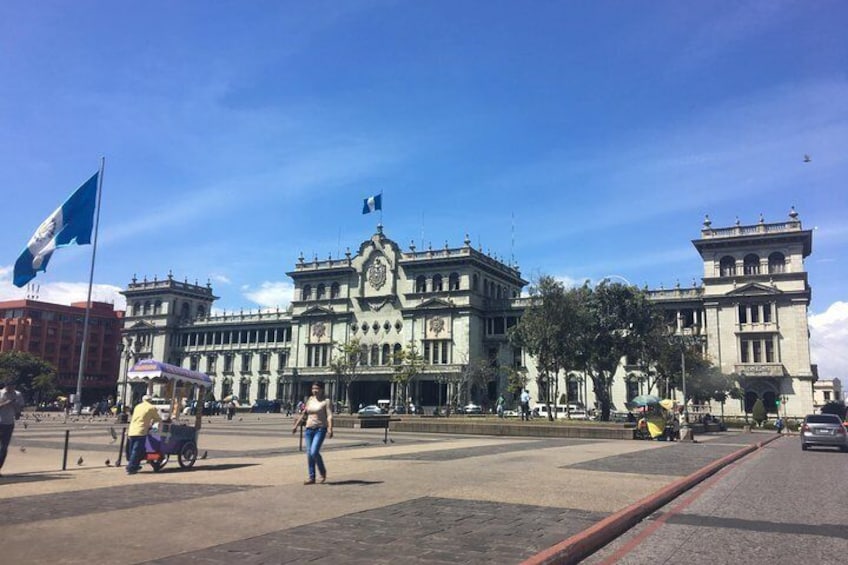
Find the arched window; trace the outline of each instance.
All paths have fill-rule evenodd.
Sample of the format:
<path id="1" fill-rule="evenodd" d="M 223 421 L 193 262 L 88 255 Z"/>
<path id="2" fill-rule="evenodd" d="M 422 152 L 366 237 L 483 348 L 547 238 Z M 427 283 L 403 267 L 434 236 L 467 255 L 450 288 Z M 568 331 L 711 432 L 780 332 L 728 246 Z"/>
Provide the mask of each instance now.
<path id="1" fill-rule="evenodd" d="M 391 349 L 388 343 L 382 346 L 382 365 L 386 365 L 390 364 L 391 353 Z"/>
<path id="2" fill-rule="evenodd" d="M 133 316 L 137 316 L 139 315 L 141 311 L 141 307 L 140 303 L 136 302 L 137 303 L 134 303 L 132 308 Z"/>
<path id="3" fill-rule="evenodd" d="M 151 314 L 152 310 L 152 306 L 150 302 L 146 301 L 144 304 L 144 315 L 148 315 Z"/>
<path id="4" fill-rule="evenodd" d="M 305 301 L 306 300 L 310 300 L 311 298 L 312 289 L 311 285 L 307 284 L 302 287 L 302 291 L 301 293 L 302 297 L 301 299 Z"/>
<path id="5" fill-rule="evenodd" d="M 156 300 L 154 304 L 154 315 L 161 315 L 162 303 L 160 300 Z"/>
<path id="6" fill-rule="evenodd" d="M 340 286 L 337 282 L 333 282 L 331 286 L 331 298 L 334 299 L 339 298 L 340 294 Z"/>
<path id="7" fill-rule="evenodd" d="M 319 300 L 323 299 L 325 296 L 326 289 L 325 285 L 322 283 L 317 286 L 317 290 L 316 297 Z"/>
<path id="8" fill-rule="evenodd" d="M 441 274 L 435 274 L 432 279 L 432 288 L 433 292 L 439 292 L 443 290 L 443 280 Z"/>
<path id="9" fill-rule="evenodd" d="M 421 293 L 426 292 L 426 279 L 423 275 L 416 277 L 415 292 Z"/>
<path id="10" fill-rule="evenodd" d="M 475 272 L 472 276 L 472 290 L 474 291 L 478 291 L 479 287 L 479 278 L 478 276 Z"/>
<path id="11" fill-rule="evenodd" d="M 745 275 L 756 275 L 760 273 L 760 268 L 759 257 L 755 254 L 749 254 L 745 256 L 743 264 L 744 272 Z"/>
<path id="12" fill-rule="evenodd" d="M 370 366 L 379 366 L 379 346 L 375 344 L 371 346 Z"/>
<path id="13" fill-rule="evenodd" d="M 785 257 L 782 253 L 778 252 L 774 252 L 769 255 L 768 262 L 768 271 L 770 274 L 775 273 L 781 273 L 785 272 Z"/>
<path id="14" fill-rule="evenodd" d="M 366 345 L 362 345 L 360 349 L 360 364 L 363 365 L 368 365 L 368 346 Z"/>
<path id="15" fill-rule="evenodd" d="M 181 306 L 181 308 L 180 315 L 181 319 L 186 320 L 190 318 L 190 304 L 187 302 L 183 302 Z"/>
<path id="16" fill-rule="evenodd" d="M 720 261 L 720 276 L 724 277 L 729 276 L 734 276 L 736 273 L 736 265 L 735 258 L 731 256 L 724 256 Z"/>
<path id="17" fill-rule="evenodd" d="M 198 306 L 197 311 L 197 316 L 198 318 L 202 318 L 205 317 L 206 312 L 204 307 L 202 306 Z"/>
<path id="18" fill-rule="evenodd" d="M 393 364 L 400 365 L 401 361 L 402 346 L 399 344 L 395 344 L 393 348 Z"/>
<path id="19" fill-rule="evenodd" d="M 458 273 L 453 272 L 449 276 L 449 290 L 454 291 L 459 290 L 460 286 Z"/>

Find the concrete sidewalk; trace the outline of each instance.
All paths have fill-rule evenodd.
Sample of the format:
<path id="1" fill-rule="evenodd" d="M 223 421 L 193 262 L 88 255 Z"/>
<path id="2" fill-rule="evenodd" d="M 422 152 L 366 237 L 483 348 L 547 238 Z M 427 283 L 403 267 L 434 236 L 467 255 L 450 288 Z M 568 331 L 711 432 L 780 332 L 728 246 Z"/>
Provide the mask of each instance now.
<path id="1" fill-rule="evenodd" d="M 68 471 L 60 471 L 65 424 L 44 421 L 16 431 L 0 484 L 0 511 L 4 517 L 3 561 L 37 563 L 83 563 L 94 559 L 111 563 L 167 562 L 172 563 L 331 563 L 492 563 L 518 563 L 731 452 L 762 439 L 760 434 L 721 433 L 694 444 L 579 439 L 467 436 L 444 434 L 390 433 L 391 442 L 383 444 L 383 429 L 339 429 L 322 450 L 328 469 L 328 484 L 305 486 L 306 457 L 298 451 L 298 438 L 289 433 L 291 420 L 278 415 L 248 416 L 229 422 L 220 418 L 205 419 L 199 445 L 209 456 L 187 472 L 172 462 L 157 474 L 148 467 L 133 477 L 111 466 L 119 451 L 106 422 L 79 422 L 72 424 Z"/>

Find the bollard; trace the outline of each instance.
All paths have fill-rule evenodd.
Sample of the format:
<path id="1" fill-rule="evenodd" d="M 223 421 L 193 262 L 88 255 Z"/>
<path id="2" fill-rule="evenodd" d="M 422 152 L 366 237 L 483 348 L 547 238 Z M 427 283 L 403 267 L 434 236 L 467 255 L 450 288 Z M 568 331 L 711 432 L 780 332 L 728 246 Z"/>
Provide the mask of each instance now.
<path id="1" fill-rule="evenodd" d="M 66 430 L 65 433 L 64 449 L 63 456 L 62 470 L 65 471 L 67 468 L 67 458 L 68 452 L 69 438 L 70 430 Z"/>
<path id="2" fill-rule="evenodd" d="M 126 427 L 122 428 L 120 447 L 119 454 L 116 461 L 116 468 L 121 466 L 122 457 L 124 452 L 124 448 L 126 436 Z"/>

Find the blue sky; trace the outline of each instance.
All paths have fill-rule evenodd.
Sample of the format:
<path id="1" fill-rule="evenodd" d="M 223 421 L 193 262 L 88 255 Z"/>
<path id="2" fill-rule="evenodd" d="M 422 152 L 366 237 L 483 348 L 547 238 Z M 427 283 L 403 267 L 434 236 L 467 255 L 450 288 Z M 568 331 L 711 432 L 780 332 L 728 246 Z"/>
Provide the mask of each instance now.
<path id="1" fill-rule="evenodd" d="M 221 309 L 285 306 L 291 296 L 290 271 L 299 256 L 337 257 L 374 233 L 377 215 L 361 215 L 362 198 L 382 190 L 385 233 L 403 246 L 460 246 L 467 232 L 475 246 L 508 260 L 514 256 L 527 279 L 544 273 L 575 281 L 617 274 L 640 286 L 690 285 L 703 269 L 690 240 L 697 238 L 705 213 L 718 225 L 784 220 L 795 205 L 805 228 L 814 228 L 813 255 L 806 261 L 813 293 L 814 354 L 824 377 L 848 375 L 848 303 L 846 281 L 848 137 L 848 6 L 843 2 L 283 2 L 31 2 L 12 0 L 0 4 L 0 167 L 4 177 L 5 235 L 0 244 L 0 299 L 22 296 L 10 283 L 12 265 L 36 226 L 106 159 L 95 298 L 108 300 L 135 275 L 211 280 Z M 61 250 L 38 280 L 42 300 L 84 300 L 91 248 Z"/>

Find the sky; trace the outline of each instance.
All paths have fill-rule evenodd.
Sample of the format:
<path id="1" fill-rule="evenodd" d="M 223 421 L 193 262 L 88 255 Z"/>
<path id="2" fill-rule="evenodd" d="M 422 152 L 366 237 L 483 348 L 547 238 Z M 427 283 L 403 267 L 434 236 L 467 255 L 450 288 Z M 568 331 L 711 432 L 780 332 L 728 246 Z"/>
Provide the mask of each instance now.
<path id="1" fill-rule="evenodd" d="M 403 247 L 460 247 L 467 233 L 473 245 L 519 267 L 529 281 L 543 274 L 574 282 L 620 277 L 641 287 L 691 286 L 704 270 L 691 241 L 698 238 L 706 213 L 716 227 L 787 220 L 792 205 L 813 235 L 813 254 L 805 260 L 813 295 L 810 309 L 811 349 L 821 377 L 848 379 L 847 213 L 848 142 L 848 4 L 841 1 L 678 2 L 474 1 L 142 2 L 6 0 L 0 6 L 0 152 L 5 233 L 0 244 L 0 300 L 25 296 L 10 283 L 14 262 L 38 225 L 105 161 L 93 299 L 125 304 L 118 293 L 135 275 L 212 283 L 218 310 L 286 307 L 293 293 L 289 272 L 299 257 L 337 258 L 371 237 L 381 216 L 385 234 Z M 85 299 L 92 251 L 88 246 L 60 249 L 36 280 L 40 300 L 64 303 Z M 361 215 L 363 198 L 382 192 L 383 214 Z"/>

